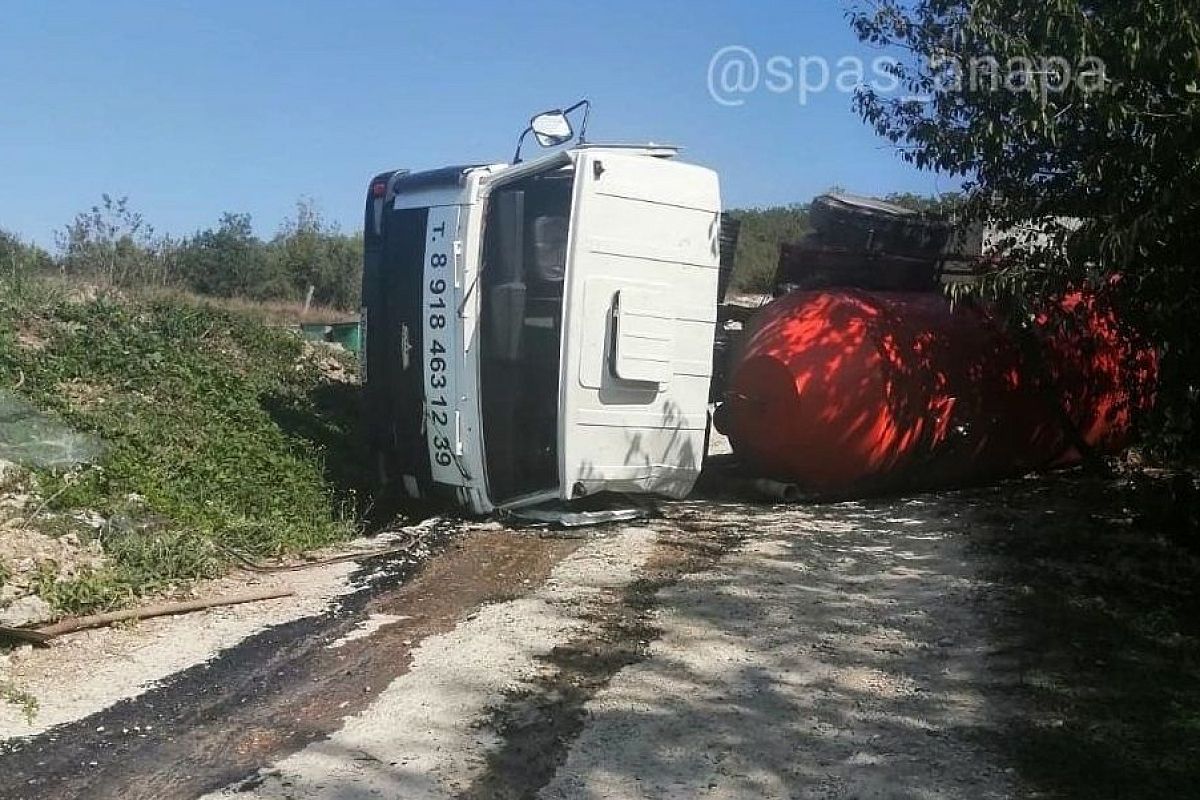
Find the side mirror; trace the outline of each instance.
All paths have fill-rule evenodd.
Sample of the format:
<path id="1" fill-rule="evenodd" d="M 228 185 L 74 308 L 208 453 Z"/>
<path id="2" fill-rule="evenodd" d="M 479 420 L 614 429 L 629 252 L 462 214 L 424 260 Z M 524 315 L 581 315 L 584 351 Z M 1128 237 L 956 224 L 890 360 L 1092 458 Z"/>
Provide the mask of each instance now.
<path id="1" fill-rule="evenodd" d="M 532 118 L 530 127 L 539 145 L 543 147 L 553 147 L 570 140 L 573 136 L 574 132 L 569 120 L 564 112 L 559 109 L 542 113 Z"/>
<path id="2" fill-rule="evenodd" d="M 575 134 L 570 119 L 571 114 L 581 108 L 584 112 L 578 136 L 579 143 L 584 144 L 590 110 L 590 102 L 584 99 L 565 109 L 556 109 L 544 112 L 533 117 L 529 125 L 519 137 L 512 163 L 517 164 L 521 162 L 521 149 L 526 136 L 532 132 L 541 147 L 551 147 L 563 144 L 571 140 Z"/>

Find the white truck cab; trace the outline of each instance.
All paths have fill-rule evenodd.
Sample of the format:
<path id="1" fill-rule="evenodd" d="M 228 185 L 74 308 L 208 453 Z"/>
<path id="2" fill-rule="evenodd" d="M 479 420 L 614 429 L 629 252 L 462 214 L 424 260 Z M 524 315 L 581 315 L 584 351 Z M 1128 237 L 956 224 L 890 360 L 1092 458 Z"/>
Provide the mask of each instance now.
<path id="1" fill-rule="evenodd" d="M 717 305 L 721 200 L 716 173 L 678 160 L 671 147 L 578 145 L 524 163 L 450 167 L 423 172 L 386 172 L 370 182 L 365 221 L 364 324 L 365 413 L 382 480 L 409 497 L 442 499 L 476 514 L 576 499 L 603 492 L 644 493 L 680 498 L 691 492 L 704 458 Z"/>

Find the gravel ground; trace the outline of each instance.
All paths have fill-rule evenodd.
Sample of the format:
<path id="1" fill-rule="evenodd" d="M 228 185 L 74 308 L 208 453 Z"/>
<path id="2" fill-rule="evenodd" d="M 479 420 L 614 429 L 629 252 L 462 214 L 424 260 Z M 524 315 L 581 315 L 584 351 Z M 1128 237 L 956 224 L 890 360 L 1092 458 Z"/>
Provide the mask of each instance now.
<path id="1" fill-rule="evenodd" d="M 207 698 L 215 710 L 234 704 L 259 726 L 248 732 L 218 716 L 191 716 L 186 692 L 157 699 L 181 733 L 127 752 L 93 744 L 71 752 L 23 794 L 0 782 L 0 797 L 74 798 L 88 777 L 69 767 L 98 752 L 105 780 L 89 784 L 91 798 L 359 800 L 382 797 L 508 800 L 518 798 L 817 798 L 927 800 L 1023 797 L 1172 797 L 1189 795 L 1200 775 L 1200 680 L 1196 596 L 1200 559 L 1130 514 L 1105 481 L 1058 476 L 979 490 L 863 503 L 775 507 L 712 499 L 664 506 L 662 517 L 640 525 L 595 530 L 572 542 L 496 526 L 450 538 L 454 545 L 341 621 L 331 621 L 285 665 L 296 677 L 266 691 Z M 19 744 L 0 766 L 27 775 L 71 740 L 91 737 L 99 716 Z M 256 669 L 269 678 L 285 645 L 269 638 L 221 656 L 222 675 Z M 95 674 L 116 675 L 122 662 L 99 655 Z M 172 773 L 158 753 L 187 764 Z M 148 639 L 149 625 L 123 634 Z M 181 691 L 204 684 L 198 674 Z M 200 629 L 221 622 L 201 616 Z"/>
<path id="2" fill-rule="evenodd" d="M 853 504 L 758 514 L 743 546 L 712 570 L 690 576 L 660 594 L 659 636 L 644 661 L 620 673 L 588 707 L 589 722 L 542 798 L 895 798 L 1008 797 L 1014 789 L 997 757 L 973 744 L 977 730 L 994 724 L 978 691 L 988 643 L 973 607 L 981 587 L 961 544 L 928 503 L 915 502 L 875 510 Z"/>
<path id="3" fill-rule="evenodd" d="M 428 638 L 414 651 L 412 667 L 341 730 L 213 796 L 301 799 L 511 797 L 577 798 L 740 797 L 893 798 L 1009 797 L 1014 793 L 1011 774 L 998 755 L 979 746 L 980 732 L 997 727 L 980 692 L 988 646 L 976 602 L 987 590 L 942 509 L 920 500 L 874 507 L 846 504 L 815 509 L 756 509 L 751 521 L 744 505 L 692 504 L 676 507 L 660 525 L 601 534 L 561 562 L 543 587 L 526 596 L 487 606 L 445 634 Z M 685 566 L 671 539 L 714 544 L 720 530 L 738 540 L 704 565 Z M 655 570 L 670 577 L 648 587 L 653 608 L 639 607 L 627 594 Z M 555 656 L 566 649 L 612 667 L 600 675 Z"/>
<path id="4" fill-rule="evenodd" d="M 358 566 L 350 561 L 297 571 L 260 574 L 246 572 L 199 582 L 188 589 L 188 597 L 214 598 L 251 590 L 291 590 L 293 596 L 243 605 L 213 608 L 199 613 L 151 619 L 76 633 L 56 640 L 51 648 L 39 649 L 25 645 L 0 658 L 0 678 L 11 682 L 37 701 L 37 713 L 31 720 L 13 703 L 0 703 L 0 742 L 8 738 L 34 736 L 62 724 L 82 719 L 127 699 L 137 697 L 163 679 L 215 657 L 218 653 L 266 629 L 325 612 L 346 594 L 361 587 L 350 580 Z M 314 554 L 314 558 L 384 547 L 409 535 L 407 528 L 371 539 L 357 539 L 341 549 Z"/>
<path id="5" fill-rule="evenodd" d="M 486 767 L 486 754 L 498 745 L 498 736 L 481 724 L 491 704 L 518 687 L 536 671 L 536 659 L 585 625 L 579 614 L 602 590 L 631 582 L 653 548 L 654 534 L 645 528 L 629 528 L 579 549 L 557 565 L 546 584 L 528 596 L 484 607 L 448 633 L 427 638 L 414 653 L 410 670 L 387 687 L 366 711 L 348 720 L 339 732 L 269 767 L 261 775 L 210 797 L 217 798 L 305 798 L 331 800 L 353 797 L 401 797 L 411 800 L 451 797 L 464 788 Z"/>

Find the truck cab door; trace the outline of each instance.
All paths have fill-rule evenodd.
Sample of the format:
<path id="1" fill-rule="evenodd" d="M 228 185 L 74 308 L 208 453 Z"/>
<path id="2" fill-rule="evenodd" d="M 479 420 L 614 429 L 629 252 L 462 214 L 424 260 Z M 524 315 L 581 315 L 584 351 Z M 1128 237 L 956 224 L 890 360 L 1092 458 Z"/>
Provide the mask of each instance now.
<path id="1" fill-rule="evenodd" d="M 605 491 L 646 492 L 681 498 L 692 489 L 702 466 L 717 303 L 720 199 L 718 177 L 709 169 L 646 155 L 596 149 L 578 152 L 566 275 L 560 411 L 561 488 L 564 499 Z"/>

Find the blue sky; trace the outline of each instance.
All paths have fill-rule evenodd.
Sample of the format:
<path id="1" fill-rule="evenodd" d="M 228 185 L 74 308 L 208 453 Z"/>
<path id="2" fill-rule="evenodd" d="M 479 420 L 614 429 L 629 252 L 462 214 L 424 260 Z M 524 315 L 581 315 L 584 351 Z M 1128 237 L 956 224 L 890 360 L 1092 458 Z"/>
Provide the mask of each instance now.
<path id="1" fill-rule="evenodd" d="M 927 194 L 954 188 L 948 181 L 906 167 L 853 113 L 849 95 L 829 90 L 799 101 L 798 92 L 776 93 L 762 85 L 735 108 L 718 104 L 709 93 L 709 62 L 721 47 L 738 44 L 754 50 L 763 70 L 768 58 L 877 56 L 856 41 L 845 22 L 843 0 L 765 3 L 689 2 L 382 2 L 267 1 L 105 2 L 5 2 L 0 39 L 0 227 L 50 246 L 54 231 L 105 193 L 127 196 L 159 231 L 182 235 L 214 224 L 222 211 L 250 212 L 260 233 L 271 235 L 303 194 L 348 231 L 359 226 L 362 197 L 371 174 L 392 167 L 426 168 L 468 161 L 504 161 L 510 156 L 516 137 L 532 112 L 589 96 L 593 103 L 590 140 L 648 140 L 681 144 L 687 158 L 719 170 L 728 207 L 804 201 L 833 184 L 874 195 L 902 189 Z"/>

